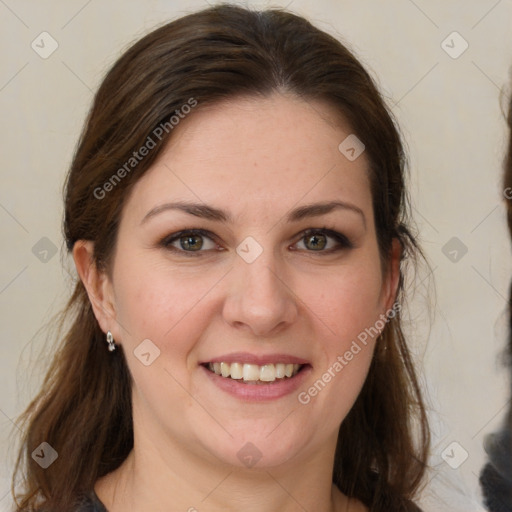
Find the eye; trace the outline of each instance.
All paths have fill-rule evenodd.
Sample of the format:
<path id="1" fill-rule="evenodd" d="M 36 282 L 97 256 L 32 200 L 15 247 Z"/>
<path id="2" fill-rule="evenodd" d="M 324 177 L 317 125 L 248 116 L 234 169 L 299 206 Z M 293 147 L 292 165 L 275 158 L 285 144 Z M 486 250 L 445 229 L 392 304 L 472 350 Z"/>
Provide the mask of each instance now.
<path id="1" fill-rule="evenodd" d="M 215 235 L 203 229 L 188 229 L 170 235 L 161 240 L 160 245 L 166 249 L 187 256 L 199 256 L 199 253 L 214 250 L 224 250 L 214 241 Z M 303 243 L 304 249 L 300 246 L 299 249 L 309 252 L 315 252 L 328 254 L 345 249 L 350 249 L 354 247 L 351 241 L 343 234 L 333 230 L 324 228 L 320 229 L 309 229 L 301 233 L 301 239 L 295 245 Z"/>
<path id="2" fill-rule="evenodd" d="M 353 248 L 353 245 L 347 237 L 341 233 L 328 229 L 323 228 L 321 229 L 309 229 L 303 232 L 301 240 L 297 243 L 303 243 L 308 252 L 318 252 L 329 253 L 345 249 L 349 249 Z M 328 242 L 330 238 L 331 243 Z"/>
<path id="3" fill-rule="evenodd" d="M 213 240 L 213 235 L 207 231 L 200 229 L 192 229 L 175 233 L 163 239 L 160 243 L 165 248 L 175 252 L 185 253 L 189 253 L 202 252 L 216 248 L 217 244 Z M 209 243 L 205 244 L 204 239 L 208 239 Z"/>

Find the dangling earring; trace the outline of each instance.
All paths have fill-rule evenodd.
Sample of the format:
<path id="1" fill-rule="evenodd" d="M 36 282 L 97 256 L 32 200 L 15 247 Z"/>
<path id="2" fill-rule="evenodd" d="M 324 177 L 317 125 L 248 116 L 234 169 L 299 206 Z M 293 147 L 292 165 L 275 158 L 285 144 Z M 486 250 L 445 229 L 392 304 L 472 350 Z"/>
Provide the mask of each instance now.
<path id="1" fill-rule="evenodd" d="M 108 350 L 111 352 L 115 350 L 116 348 L 115 344 L 113 340 L 113 336 L 111 332 L 109 331 L 108 331 L 106 336 L 106 340 L 108 344 Z"/>

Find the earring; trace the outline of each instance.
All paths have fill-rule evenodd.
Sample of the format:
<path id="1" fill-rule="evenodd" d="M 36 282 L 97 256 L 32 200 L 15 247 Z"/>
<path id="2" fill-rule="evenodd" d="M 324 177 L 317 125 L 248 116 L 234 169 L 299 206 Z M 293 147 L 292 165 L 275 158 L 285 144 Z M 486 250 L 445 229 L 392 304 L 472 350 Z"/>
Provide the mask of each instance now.
<path id="1" fill-rule="evenodd" d="M 108 344 L 108 350 L 111 352 L 115 350 L 116 348 L 115 344 L 113 340 L 113 336 L 111 332 L 109 331 L 108 331 L 106 336 L 106 340 Z"/>

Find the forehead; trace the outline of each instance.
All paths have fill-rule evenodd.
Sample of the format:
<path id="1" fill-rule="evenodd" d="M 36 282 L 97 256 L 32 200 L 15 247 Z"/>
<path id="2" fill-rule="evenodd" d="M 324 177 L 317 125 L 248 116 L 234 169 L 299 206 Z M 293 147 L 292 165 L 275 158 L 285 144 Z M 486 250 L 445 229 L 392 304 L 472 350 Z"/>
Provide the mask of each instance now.
<path id="1" fill-rule="evenodd" d="M 240 218 L 243 209 L 249 215 L 269 216 L 303 203 L 330 200 L 349 200 L 363 209 L 371 208 L 371 197 L 368 176 L 368 164 L 364 153 L 352 162 L 340 151 L 339 146 L 351 133 L 351 127 L 325 103 L 276 94 L 264 98 L 238 98 L 201 108 L 200 103 L 194 112 L 180 121 L 173 131 L 171 139 L 157 160 L 135 186 L 129 200 L 132 212 L 140 217 L 150 208 L 170 200 L 185 198 L 227 208 Z"/>

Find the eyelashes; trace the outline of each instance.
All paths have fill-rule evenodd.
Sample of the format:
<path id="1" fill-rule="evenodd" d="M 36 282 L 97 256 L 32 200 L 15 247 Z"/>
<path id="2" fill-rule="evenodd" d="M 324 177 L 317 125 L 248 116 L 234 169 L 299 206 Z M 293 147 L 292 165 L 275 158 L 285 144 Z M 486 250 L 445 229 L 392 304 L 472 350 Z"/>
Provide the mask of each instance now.
<path id="1" fill-rule="evenodd" d="M 197 244 L 197 239 L 208 238 L 214 247 L 210 248 L 209 250 L 213 249 L 222 250 L 214 240 L 216 237 L 211 232 L 201 229 L 188 229 L 170 235 L 166 237 L 161 241 L 160 245 L 166 249 L 176 253 L 184 253 L 185 256 L 200 256 L 196 253 L 206 252 L 202 248 L 204 244 L 201 242 Z M 171 244 L 179 241 L 181 248 L 177 248 Z M 191 247 L 195 247 L 193 250 L 186 250 L 191 248 Z"/>
<path id="2" fill-rule="evenodd" d="M 325 253 L 335 252 L 344 249 L 352 249 L 354 246 L 347 236 L 334 230 L 324 228 L 320 229 L 309 229 L 302 232 L 299 242 L 308 239 L 308 241 L 314 240 L 320 237 L 324 237 L 325 240 L 330 238 L 336 241 L 337 245 L 338 246 L 332 247 L 325 251 L 312 250 L 307 252 L 327 252 Z M 329 245 L 327 241 L 324 247 L 321 242 L 320 245 L 322 248 Z M 314 244 L 319 243 L 315 241 Z"/>
<path id="3" fill-rule="evenodd" d="M 199 257 L 213 250 L 220 251 L 226 250 L 216 242 L 216 236 L 212 233 L 206 230 L 200 229 L 187 229 L 168 235 L 159 242 L 159 246 L 174 253 L 188 257 Z M 299 250 L 314 254 L 323 255 L 329 255 L 340 251 L 353 249 L 354 245 L 347 236 L 334 230 L 323 228 L 319 228 L 305 230 L 301 233 L 294 245 L 302 243 L 305 249 L 293 249 L 294 251 Z M 205 237 L 210 243 L 204 244 Z"/>

